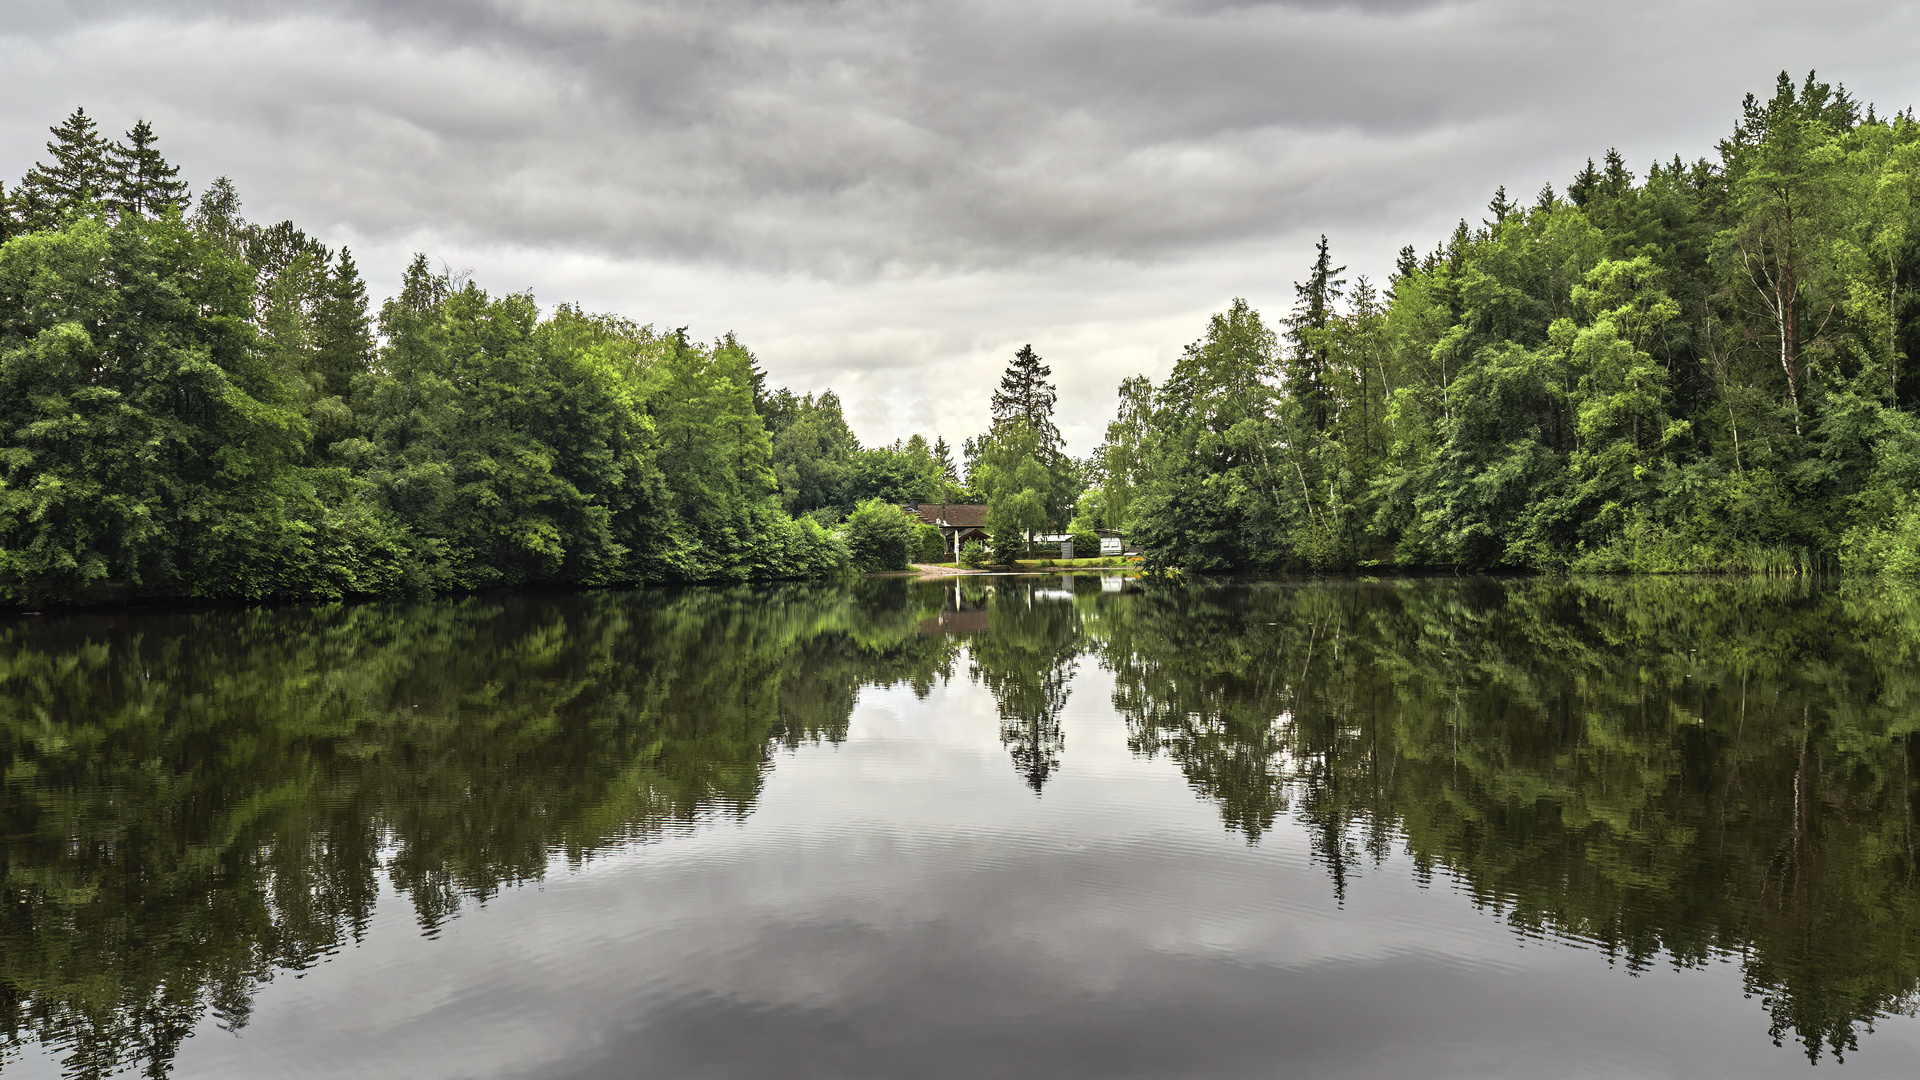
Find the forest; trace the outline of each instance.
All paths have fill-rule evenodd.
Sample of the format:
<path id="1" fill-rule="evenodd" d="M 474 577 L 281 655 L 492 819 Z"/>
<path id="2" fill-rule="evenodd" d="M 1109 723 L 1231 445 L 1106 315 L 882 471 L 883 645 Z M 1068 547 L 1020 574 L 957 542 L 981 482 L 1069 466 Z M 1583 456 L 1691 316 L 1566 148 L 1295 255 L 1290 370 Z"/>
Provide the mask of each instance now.
<path id="1" fill-rule="evenodd" d="M 163 598 L 256 599 L 408 594 L 493 587 L 802 578 L 903 564 L 913 537 L 901 513 L 875 502 L 940 497 L 956 475 L 944 441 L 860 447 L 833 396 L 770 391 L 753 354 L 730 334 L 710 342 L 562 304 L 545 315 L 531 294 L 491 295 L 465 276 L 435 271 L 423 255 L 407 266 L 399 294 L 374 310 L 350 250 L 334 250 L 292 224 L 250 224 L 228 179 L 191 198 L 145 122 L 110 142 L 81 108 L 52 130 L 46 160 L 0 197 L 0 598 L 26 603 Z"/>
<path id="2" fill-rule="evenodd" d="M 1912 282 L 1920 271 L 1920 129 L 1911 110 L 1886 117 L 1811 74 L 1798 83 L 1782 73 L 1770 98 L 1750 97 L 1712 156 L 1652 163 L 1641 177 L 1614 151 L 1524 204 L 1499 189 L 1477 225 L 1464 220 L 1426 255 L 1408 245 L 1386 283 L 1346 277 L 1324 236 L 1286 314 L 1264 315 L 1239 299 L 1211 318 L 1165 379 L 1127 378 L 1102 444 L 1075 458 L 1060 438 L 1051 370 L 1029 346 L 1012 357 L 991 402 L 991 428 L 954 451 L 942 438 L 862 447 L 834 394 L 772 389 L 755 355 L 731 334 L 709 341 L 564 304 L 547 312 L 526 292 L 498 296 L 418 255 L 376 311 L 354 259 L 287 223 L 251 224 L 225 178 L 193 197 L 144 121 L 111 141 L 81 109 L 53 129 L 45 160 L 0 194 L 0 598 L 30 603 L 151 597 L 324 598 L 519 586 L 805 578 L 939 557 L 938 541 L 886 507 L 907 500 L 988 502 L 992 561 L 1012 562 L 1036 532 L 1121 533 L 1154 571 L 1202 574 L 1430 568 L 1554 572 L 1910 573 L 1920 569 L 1920 378 L 1905 361 L 1920 339 Z"/>
<path id="3" fill-rule="evenodd" d="M 1288 317 L 1271 321 L 1239 300 L 1213 318 L 1162 383 L 1128 379 L 1078 512 L 1093 523 L 1126 529 L 1155 566 L 1196 571 L 1387 566 L 1550 571 L 1912 572 L 1920 567 L 1920 429 L 1914 421 L 1920 377 L 1906 361 L 1920 340 L 1913 300 L 1920 259 L 1920 129 L 1911 110 L 1886 118 L 1810 74 L 1798 85 L 1783 72 L 1770 98 L 1749 97 L 1714 157 L 1653 163 L 1640 178 L 1615 151 L 1524 205 L 1498 189 L 1478 225 L 1465 221 L 1427 254 L 1405 247 L 1389 282 L 1346 281 L 1323 236 Z"/>

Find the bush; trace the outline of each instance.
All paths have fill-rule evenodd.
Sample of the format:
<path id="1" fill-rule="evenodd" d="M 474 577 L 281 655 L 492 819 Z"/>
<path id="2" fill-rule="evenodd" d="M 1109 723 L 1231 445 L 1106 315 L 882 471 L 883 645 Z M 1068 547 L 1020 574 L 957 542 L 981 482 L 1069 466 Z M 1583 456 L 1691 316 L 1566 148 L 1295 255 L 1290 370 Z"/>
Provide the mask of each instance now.
<path id="1" fill-rule="evenodd" d="M 922 520 L 913 526 L 913 549 L 916 561 L 931 563 L 943 561 L 946 555 L 946 542 L 938 527 Z"/>
<path id="2" fill-rule="evenodd" d="M 1023 552 L 1024 546 L 1024 538 L 1017 530 L 1003 529 L 992 532 L 989 538 L 992 562 L 997 565 L 1013 565 Z"/>
<path id="3" fill-rule="evenodd" d="M 1100 553 L 1100 539 L 1096 534 L 1089 532 L 1074 533 L 1072 538 L 1074 557 L 1078 559 L 1088 559 L 1097 557 Z"/>
<path id="4" fill-rule="evenodd" d="M 986 547 L 977 540 L 971 541 L 964 545 L 960 553 L 959 562 L 962 567 L 969 569 L 984 569 L 988 564 L 988 553 Z"/>
<path id="5" fill-rule="evenodd" d="M 912 523 L 900 507 L 880 499 L 873 499 L 857 507 L 846 519 L 842 531 L 854 568 L 860 571 L 905 570 L 913 536 Z"/>

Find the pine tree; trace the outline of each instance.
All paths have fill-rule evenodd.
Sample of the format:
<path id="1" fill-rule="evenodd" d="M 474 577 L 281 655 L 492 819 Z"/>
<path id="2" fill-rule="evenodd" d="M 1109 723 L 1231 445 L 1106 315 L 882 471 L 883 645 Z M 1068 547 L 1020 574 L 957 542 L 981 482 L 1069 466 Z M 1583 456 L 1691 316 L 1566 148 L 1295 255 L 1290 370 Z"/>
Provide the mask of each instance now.
<path id="1" fill-rule="evenodd" d="M 951 449 L 942 437 L 937 437 L 933 447 L 934 460 L 939 467 L 944 480 L 951 484 L 958 484 L 958 474 L 952 456 Z"/>
<path id="2" fill-rule="evenodd" d="M 112 191 L 112 178 L 107 143 L 99 134 L 95 122 L 79 107 L 62 124 L 49 130 L 54 138 L 45 145 L 53 160 L 51 165 L 37 164 L 30 168 L 21 185 L 26 204 L 24 216 L 28 229 L 55 227 L 64 215 L 100 201 Z"/>
<path id="3" fill-rule="evenodd" d="M 1551 210 L 1557 202 L 1557 196 L 1551 183 L 1545 183 L 1536 197 L 1536 212 L 1543 213 Z"/>
<path id="4" fill-rule="evenodd" d="M 1316 247 L 1316 258 L 1306 284 L 1295 283 L 1296 305 L 1290 324 L 1290 336 L 1294 346 L 1290 377 L 1294 394 L 1302 403 L 1315 431 L 1324 431 L 1331 417 L 1326 381 L 1331 358 L 1331 344 L 1328 331 L 1334 309 L 1346 280 L 1338 276 L 1347 268 L 1332 266 L 1329 241 L 1323 233 Z"/>
<path id="5" fill-rule="evenodd" d="M 1491 220 L 1483 222 L 1490 230 L 1497 230 L 1515 210 L 1515 205 L 1509 199 L 1505 188 L 1502 184 L 1497 189 L 1493 198 L 1488 205 L 1489 212 L 1493 215 Z"/>
<path id="6" fill-rule="evenodd" d="M 1578 207 L 1586 207 L 1602 181 L 1592 159 L 1588 158 L 1584 168 L 1569 185 L 1567 193 L 1570 200 Z"/>
<path id="7" fill-rule="evenodd" d="M 1418 260 L 1415 249 L 1412 245 L 1405 245 L 1399 252 L 1396 262 L 1396 266 L 1392 281 L 1396 283 L 1411 278 L 1418 269 Z"/>
<path id="8" fill-rule="evenodd" d="M 1053 408 L 1057 399 L 1055 387 L 1048 381 L 1052 370 L 1034 353 L 1030 344 L 1019 349 L 1003 375 L 999 388 L 991 397 L 991 412 L 994 429 L 1012 420 L 1022 420 L 1032 427 L 1038 437 L 1041 456 L 1050 461 L 1059 456 L 1063 440 L 1052 418 Z"/>
<path id="9" fill-rule="evenodd" d="M 149 123 L 141 119 L 126 133 L 127 143 L 115 143 L 106 148 L 110 167 L 114 175 L 113 202 L 120 213 L 141 216 L 160 216 L 172 209 L 184 207 L 188 197 L 188 185 L 177 178 L 180 170 L 166 161 L 154 147 L 157 140 Z"/>
<path id="10" fill-rule="evenodd" d="M 369 313 L 367 290 L 349 250 L 343 248 L 328 275 L 317 308 L 315 320 L 316 367 L 325 379 L 325 392 L 343 398 L 349 397 L 353 377 L 369 370 L 374 346 Z"/>
<path id="11" fill-rule="evenodd" d="M 1635 175 L 1625 166 L 1623 157 L 1615 148 L 1610 148 L 1605 156 L 1604 162 L 1603 183 L 1606 194 L 1611 198 L 1620 198 L 1632 188 Z"/>
<path id="12" fill-rule="evenodd" d="M 9 239 L 20 231 L 19 224 L 16 217 L 15 198 L 6 191 L 4 181 L 0 181 L 0 244 L 4 244 Z"/>

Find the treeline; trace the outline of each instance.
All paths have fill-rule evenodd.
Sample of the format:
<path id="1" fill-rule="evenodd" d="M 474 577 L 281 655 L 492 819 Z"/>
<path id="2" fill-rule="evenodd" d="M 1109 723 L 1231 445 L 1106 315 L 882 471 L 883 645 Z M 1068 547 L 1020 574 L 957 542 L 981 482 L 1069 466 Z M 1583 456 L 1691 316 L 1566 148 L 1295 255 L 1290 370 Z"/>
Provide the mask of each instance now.
<path id="1" fill-rule="evenodd" d="M 1128 379 L 1078 511 L 1085 522 L 1127 530 L 1155 565 L 1199 571 L 1392 565 L 1662 572 L 1704 570 L 1920 571 L 1919 374 L 1907 360 L 1920 344 L 1913 285 L 1920 273 L 1920 130 L 1911 111 L 1887 118 L 1810 75 L 1798 86 L 1783 74 L 1771 99 L 1750 98 L 1714 159 L 1656 163 L 1638 178 L 1616 152 L 1524 206 L 1498 191 L 1479 225 L 1465 223 L 1425 256 L 1407 247 L 1384 290 L 1363 277 L 1346 283 L 1324 240 L 1289 317 L 1274 323 L 1239 300 L 1213 319 L 1163 383 Z"/>
<path id="2" fill-rule="evenodd" d="M 863 501 L 940 497 L 956 474 L 944 442 L 862 448 L 842 419 L 836 397 L 770 392 L 752 354 L 730 335 L 709 343 L 564 305 L 544 317 L 531 294 L 495 295 L 416 256 L 396 296 L 373 310 L 355 260 L 287 223 L 248 223 L 232 183 L 221 178 L 193 200 L 144 121 L 113 142 L 79 109 L 53 131 L 46 160 L 10 190 L 0 185 L 0 600 L 27 602 L 143 597 L 330 597 L 533 584 L 595 585 L 810 577 L 906 556 L 891 520 L 879 545 L 836 525 Z"/>
<path id="3" fill-rule="evenodd" d="M 1163 383 L 1126 379 L 1104 442 L 1083 460 L 1065 453 L 1050 370 L 1029 347 L 1015 355 L 992 399 L 992 429 L 954 451 L 941 439 L 862 448 L 834 396 L 770 390 L 752 354 L 730 335 L 709 343 L 565 306 L 544 317 L 529 294 L 493 295 L 416 257 L 397 296 L 372 311 L 355 262 L 293 226 L 248 224 L 224 179 L 192 201 L 144 123 L 110 143 L 80 110 L 55 129 L 48 160 L 0 196 L 0 598 L 23 602 L 103 596 L 320 597 L 540 583 L 589 585 L 798 577 L 940 557 L 938 534 L 910 528 L 884 505 L 914 500 L 988 502 L 993 560 L 1012 561 L 1038 532 L 1123 532 L 1156 568 L 1206 572 L 1387 566 L 1600 571 L 1920 572 L 1920 377 L 1906 359 L 1920 344 L 1920 128 L 1911 111 L 1886 118 L 1811 75 L 1797 85 L 1783 74 L 1770 100 L 1752 98 L 1713 159 L 1656 163 L 1638 178 L 1616 152 L 1524 206 L 1498 191 L 1479 225 L 1463 222 L 1427 255 L 1405 248 L 1389 282 L 1346 281 L 1324 238 L 1289 315 L 1273 321 L 1240 300 L 1214 318 Z"/>

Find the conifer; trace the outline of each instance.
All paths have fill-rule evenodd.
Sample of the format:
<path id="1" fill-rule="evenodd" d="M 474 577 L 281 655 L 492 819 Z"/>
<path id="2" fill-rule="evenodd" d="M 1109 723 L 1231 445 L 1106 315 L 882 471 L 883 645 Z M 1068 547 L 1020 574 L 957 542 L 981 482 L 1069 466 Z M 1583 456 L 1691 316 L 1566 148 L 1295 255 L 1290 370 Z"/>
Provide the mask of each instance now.
<path id="1" fill-rule="evenodd" d="M 1324 233 L 1316 246 L 1316 257 L 1306 284 L 1295 282 L 1296 306 L 1289 322 L 1293 351 L 1290 379 L 1316 431 L 1325 429 L 1331 417 L 1325 377 L 1331 361 L 1331 344 L 1326 333 L 1346 281 L 1340 277 L 1346 266 L 1332 266 L 1329 241 Z"/>
<path id="2" fill-rule="evenodd" d="M 106 149 L 110 171 L 114 174 L 113 201 L 119 213 L 145 217 L 160 216 L 172 209 L 184 207 L 188 197 L 188 184 L 178 179 L 179 168 L 168 163 L 155 148 L 157 139 L 148 121 L 140 120 L 126 134 L 127 142 L 110 144 Z"/>
<path id="3" fill-rule="evenodd" d="M 353 377 L 369 370 L 374 346 L 368 307 L 368 293 L 349 250 L 342 248 L 334 265 L 327 274 L 315 316 L 316 365 L 325 380 L 325 393 L 345 398 L 350 394 Z"/>
<path id="4" fill-rule="evenodd" d="M 110 193 L 112 176 L 107 143 L 98 133 L 96 124 L 81 107 L 77 107 L 60 125 L 49 129 L 54 138 L 45 145 L 53 163 L 33 165 L 21 185 L 26 204 L 24 217 L 29 228 L 49 228 L 66 214 L 100 201 Z"/>
<path id="5" fill-rule="evenodd" d="M 1584 208 L 1589 203 L 1600 183 L 1600 176 L 1596 169 L 1592 158 L 1588 158 L 1584 168 L 1569 185 L 1567 193 L 1569 198 L 1576 206 Z"/>
<path id="6" fill-rule="evenodd" d="M 1397 283 L 1412 277 L 1419 269 L 1418 259 L 1415 248 L 1410 244 L 1402 247 L 1397 257 L 1395 272 L 1391 283 Z"/>
<path id="7" fill-rule="evenodd" d="M 1488 211 L 1493 217 L 1483 223 L 1491 230 L 1496 230 L 1517 207 L 1509 200 L 1505 186 L 1500 184 L 1488 206 Z"/>
<path id="8" fill-rule="evenodd" d="M 1018 351 L 1003 375 L 999 388 L 991 397 L 991 415 L 995 429 L 1012 420 L 1023 420 L 1032 427 L 1038 438 L 1040 451 L 1050 460 L 1061 452 L 1062 438 L 1052 418 L 1057 392 L 1050 380 L 1051 370 L 1027 344 Z"/>

